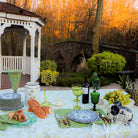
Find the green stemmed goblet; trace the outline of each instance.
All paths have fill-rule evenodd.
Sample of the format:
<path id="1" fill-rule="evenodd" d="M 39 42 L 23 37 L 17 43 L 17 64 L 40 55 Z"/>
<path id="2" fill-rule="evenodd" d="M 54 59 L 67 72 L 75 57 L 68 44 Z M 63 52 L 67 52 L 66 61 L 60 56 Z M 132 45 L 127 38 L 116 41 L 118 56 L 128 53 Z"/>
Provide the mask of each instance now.
<path id="1" fill-rule="evenodd" d="M 95 105 L 93 107 L 93 111 L 96 111 L 96 104 L 98 104 L 99 100 L 100 93 L 94 90 L 91 94 L 91 102 Z"/>
<path id="2" fill-rule="evenodd" d="M 79 90 L 73 90 L 73 94 L 76 96 L 75 103 L 76 101 L 76 106 L 73 107 L 76 109 L 82 109 L 80 108 L 82 107 L 78 106 L 78 102 L 81 100 L 78 99 L 80 95 L 81 96 L 83 94 L 83 90 L 81 89 Z"/>
<path id="3" fill-rule="evenodd" d="M 72 87 L 72 91 L 78 91 L 82 89 L 81 85 L 79 84 L 73 84 Z M 81 100 L 78 100 L 77 98 L 72 101 L 76 102 L 79 102 Z"/>
<path id="4" fill-rule="evenodd" d="M 21 77 L 22 70 L 7 70 L 10 80 L 12 88 L 15 94 L 16 92 L 17 94 L 17 89 L 18 89 Z"/>

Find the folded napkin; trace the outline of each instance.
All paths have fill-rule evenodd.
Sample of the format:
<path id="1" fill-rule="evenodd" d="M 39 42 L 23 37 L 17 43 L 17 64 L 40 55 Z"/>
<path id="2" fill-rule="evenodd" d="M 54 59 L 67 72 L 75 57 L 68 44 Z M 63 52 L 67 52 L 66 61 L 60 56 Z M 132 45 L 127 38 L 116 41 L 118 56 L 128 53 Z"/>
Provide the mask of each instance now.
<path id="1" fill-rule="evenodd" d="M 90 124 L 86 123 L 81 123 L 73 121 L 70 119 L 71 125 L 72 126 L 64 125 L 64 124 L 62 120 L 62 118 L 59 119 L 62 121 L 62 125 L 60 125 L 57 118 L 56 118 L 57 122 L 58 126 L 61 128 L 79 128 L 88 126 L 92 124 L 91 122 Z M 65 115 L 68 115 L 70 111 L 71 112 L 77 110 L 75 109 L 56 109 L 54 110 L 55 118 L 57 113 L 58 114 L 59 114 L 60 117 L 63 116 L 64 116 L 65 121 L 66 120 Z M 105 124 L 105 123 L 100 117 L 99 120 L 92 123 L 94 123 L 102 125 Z M 99 112 L 105 116 L 106 117 L 108 117 L 105 112 L 101 109 L 97 110 L 99 111 L 95 111 L 98 113 Z"/>
<path id="2" fill-rule="evenodd" d="M 0 131 L 6 131 L 6 130 L 8 126 L 8 124 L 2 123 L 0 121 Z"/>
<path id="3" fill-rule="evenodd" d="M 21 122 L 19 121 L 18 121 L 15 119 L 9 120 L 8 114 L 3 114 L 5 115 L 0 115 L 0 129 L 1 131 L 5 131 L 7 128 L 9 124 L 17 124 Z"/>

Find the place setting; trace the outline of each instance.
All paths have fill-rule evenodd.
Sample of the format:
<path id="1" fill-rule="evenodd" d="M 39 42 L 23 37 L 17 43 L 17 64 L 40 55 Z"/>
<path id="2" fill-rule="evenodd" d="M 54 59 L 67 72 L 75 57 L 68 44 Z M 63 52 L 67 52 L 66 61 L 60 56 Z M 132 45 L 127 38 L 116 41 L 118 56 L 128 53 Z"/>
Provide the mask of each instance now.
<path id="1" fill-rule="evenodd" d="M 99 85 L 91 94 L 91 103 L 94 105 L 93 108 L 87 109 L 82 109 L 82 107 L 77 104 L 82 101 L 80 99 L 79 101 L 79 96 L 81 96 L 82 95 L 84 91 L 81 85 L 79 84 L 73 84 L 72 87 L 72 92 L 76 97 L 76 99 L 73 99 L 73 102 L 76 102 L 76 105 L 72 107 L 75 109 L 55 109 L 54 111 L 55 117 L 57 121 L 59 127 L 62 128 L 68 128 L 75 127 L 73 128 L 81 127 L 85 127 L 94 123 L 101 124 L 111 123 L 111 121 L 104 111 L 101 109 L 96 110 L 96 104 L 98 104 L 99 100 L 100 93 L 96 92 L 99 87 Z M 70 121 L 70 125 L 67 124 L 68 120 Z M 66 124 L 65 122 L 66 120 Z"/>

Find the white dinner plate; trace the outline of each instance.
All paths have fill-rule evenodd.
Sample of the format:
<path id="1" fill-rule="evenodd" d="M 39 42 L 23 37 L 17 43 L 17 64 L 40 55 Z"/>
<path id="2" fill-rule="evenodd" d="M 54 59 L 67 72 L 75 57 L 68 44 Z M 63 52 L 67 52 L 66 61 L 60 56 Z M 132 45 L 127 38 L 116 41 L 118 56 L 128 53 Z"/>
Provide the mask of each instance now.
<path id="1" fill-rule="evenodd" d="M 77 110 L 70 112 L 68 115 L 68 117 L 72 120 L 76 122 L 83 123 L 91 123 L 98 120 L 99 119 L 99 115 L 92 111 L 86 110 Z"/>

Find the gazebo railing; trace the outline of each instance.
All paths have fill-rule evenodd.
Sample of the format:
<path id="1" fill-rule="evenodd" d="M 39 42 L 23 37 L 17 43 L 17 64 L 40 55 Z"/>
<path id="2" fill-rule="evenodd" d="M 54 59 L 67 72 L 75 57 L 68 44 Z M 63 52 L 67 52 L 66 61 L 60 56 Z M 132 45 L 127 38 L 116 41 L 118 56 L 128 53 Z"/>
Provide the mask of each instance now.
<path id="1" fill-rule="evenodd" d="M 27 57 L 19 56 L 1 56 L 1 66 L 2 64 L 1 70 L 3 73 L 7 71 L 8 70 L 22 70 L 23 72 L 23 74 L 31 74 L 31 57 L 25 56 Z M 35 57 L 34 60 L 34 68 L 35 66 L 34 70 L 35 74 L 34 72 L 34 78 L 36 81 L 39 77 L 40 76 L 40 72 L 39 67 L 40 67 L 40 63 L 39 59 Z"/>
<path id="2" fill-rule="evenodd" d="M 6 70 L 23 70 L 23 57 L 21 56 L 2 56 L 2 72 L 6 72 Z"/>

